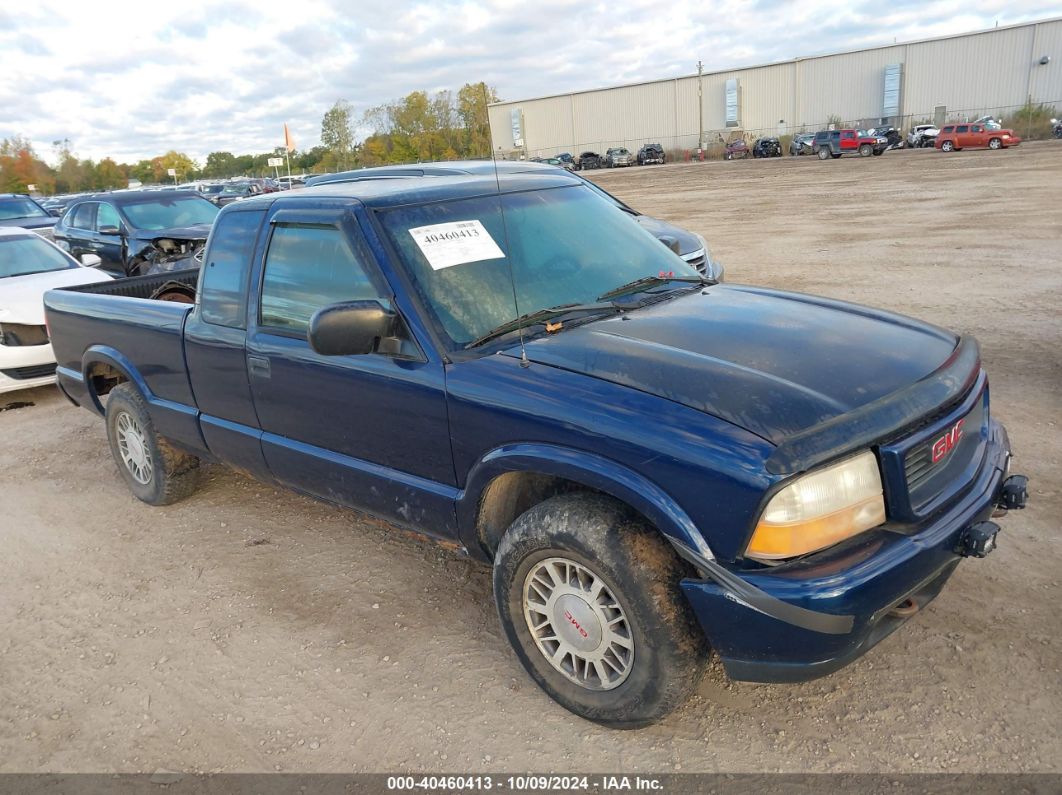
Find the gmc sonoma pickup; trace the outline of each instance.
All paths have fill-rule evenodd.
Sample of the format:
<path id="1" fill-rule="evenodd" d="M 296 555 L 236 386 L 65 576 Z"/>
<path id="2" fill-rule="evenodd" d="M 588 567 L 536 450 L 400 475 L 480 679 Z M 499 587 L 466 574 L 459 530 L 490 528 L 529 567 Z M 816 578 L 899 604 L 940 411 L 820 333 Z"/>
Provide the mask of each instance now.
<path id="1" fill-rule="evenodd" d="M 223 209 L 212 230 L 201 269 L 51 291 L 44 298 L 62 392 L 72 401 L 104 416 L 112 454 L 134 495 L 155 506 L 191 495 L 201 461 L 228 463 L 254 476 L 449 542 L 493 566 L 494 594 L 503 629 L 529 675 L 560 704 L 584 718 L 619 727 L 646 725 L 680 705 L 697 684 L 712 648 L 735 679 L 783 683 L 827 675 L 863 653 L 933 599 L 963 557 L 984 557 L 996 544 L 995 514 L 1025 505 L 1025 479 L 1011 474 L 1008 435 L 989 413 L 988 384 L 975 341 L 911 319 L 833 300 L 709 281 L 603 197 L 563 174 L 503 174 L 381 180 L 330 185 L 251 199 Z M 196 290 L 194 305 L 148 299 L 173 278 Z"/>

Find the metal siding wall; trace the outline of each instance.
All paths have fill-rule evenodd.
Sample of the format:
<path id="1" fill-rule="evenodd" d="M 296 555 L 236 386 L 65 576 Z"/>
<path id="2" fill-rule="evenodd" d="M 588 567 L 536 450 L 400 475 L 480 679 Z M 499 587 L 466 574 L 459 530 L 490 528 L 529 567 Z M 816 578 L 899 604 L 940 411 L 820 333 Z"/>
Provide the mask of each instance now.
<path id="1" fill-rule="evenodd" d="M 1062 112 L 1062 20 L 1038 25 L 1036 31 L 1032 54 L 1033 63 L 1030 90 L 1033 101 L 1054 104 L 1058 111 Z M 1048 65 L 1039 65 L 1038 60 L 1045 55 L 1050 56 L 1051 60 Z"/>
<path id="2" fill-rule="evenodd" d="M 1030 72 L 1029 55 L 1035 28 L 1029 27 L 988 32 L 965 37 L 908 45 L 905 111 L 910 114 L 930 114 L 936 105 L 947 105 L 949 112 L 998 108 L 1021 104 L 1025 101 Z"/>
<path id="3" fill-rule="evenodd" d="M 1022 104 L 1029 93 L 1036 102 L 1062 102 L 1062 19 L 964 36 L 821 57 L 704 76 L 704 125 L 708 143 L 731 134 L 725 126 L 725 80 L 737 77 L 741 84 L 741 129 L 751 134 L 776 134 L 779 120 L 784 118 L 788 132 L 819 128 L 832 113 L 846 122 L 879 118 L 882 108 L 885 66 L 902 63 L 901 113 L 931 116 L 936 105 L 946 105 L 950 111 L 993 111 Z M 495 148 L 512 149 L 509 109 L 518 106 L 523 112 L 528 154 L 546 154 L 623 145 L 634 150 L 645 141 L 659 141 L 666 147 L 695 149 L 698 135 L 697 79 L 695 75 L 643 84 L 491 106 L 490 112 Z M 1046 67 L 1035 64 L 1045 53 L 1053 58 Z"/>
<path id="4" fill-rule="evenodd" d="M 884 87 L 884 73 L 886 65 L 904 62 L 904 45 L 846 54 L 802 60 L 798 62 L 799 81 L 796 107 L 793 114 L 795 125 L 816 129 L 822 126 L 830 115 L 838 115 L 844 123 L 865 119 L 880 118 Z"/>
<path id="5" fill-rule="evenodd" d="M 572 102 L 570 96 L 560 96 L 537 101 L 534 106 L 534 114 L 528 113 L 525 109 L 525 137 L 529 154 L 553 154 L 563 150 L 572 143 Z M 536 151 L 544 147 L 550 151 Z"/>

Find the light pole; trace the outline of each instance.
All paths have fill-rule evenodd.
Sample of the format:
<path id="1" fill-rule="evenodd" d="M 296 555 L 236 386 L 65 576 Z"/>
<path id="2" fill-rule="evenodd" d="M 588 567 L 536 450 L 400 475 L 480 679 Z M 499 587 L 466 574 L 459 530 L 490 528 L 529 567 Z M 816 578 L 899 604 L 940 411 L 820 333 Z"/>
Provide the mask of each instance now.
<path id="1" fill-rule="evenodd" d="M 703 160 L 704 142 L 703 96 L 703 63 L 699 60 L 697 64 L 698 80 L 698 98 L 699 122 L 698 157 Z"/>

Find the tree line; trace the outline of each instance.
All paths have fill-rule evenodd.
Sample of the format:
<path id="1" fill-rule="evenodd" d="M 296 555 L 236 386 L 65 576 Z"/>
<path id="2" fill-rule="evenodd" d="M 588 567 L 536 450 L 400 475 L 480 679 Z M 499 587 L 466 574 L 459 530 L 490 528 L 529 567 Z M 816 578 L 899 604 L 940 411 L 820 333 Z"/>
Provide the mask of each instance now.
<path id="1" fill-rule="evenodd" d="M 492 153 L 486 106 L 499 100 L 496 90 L 482 82 L 465 84 L 459 91 L 413 92 L 403 98 L 368 109 L 357 118 L 350 103 L 339 99 L 322 117 L 320 145 L 289 154 L 292 173 L 325 173 L 383 164 L 488 157 Z M 108 156 L 97 161 L 78 158 L 69 139 L 53 141 L 53 166 L 41 158 L 27 139 L 17 136 L 0 140 L 0 192 L 27 193 L 31 185 L 42 195 L 126 188 L 132 179 L 148 185 L 173 182 L 168 169 L 175 169 L 177 182 L 201 179 L 272 175 L 266 160 L 283 153 L 283 148 L 264 153 L 236 155 L 228 151 L 209 152 L 202 165 L 183 152 L 173 151 L 134 163 L 121 163 Z"/>

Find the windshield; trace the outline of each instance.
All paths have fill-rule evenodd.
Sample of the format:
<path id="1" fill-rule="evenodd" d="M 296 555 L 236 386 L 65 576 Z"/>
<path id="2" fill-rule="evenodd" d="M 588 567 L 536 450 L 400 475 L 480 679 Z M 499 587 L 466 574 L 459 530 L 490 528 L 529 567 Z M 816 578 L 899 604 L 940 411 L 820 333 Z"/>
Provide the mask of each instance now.
<path id="1" fill-rule="evenodd" d="M 126 204 L 122 210 L 132 226 L 137 229 L 149 231 L 203 224 L 212 224 L 219 210 L 214 204 L 198 196 L 159 198 L 146 202 Z"/>
<path id="2" fill-rule="evenodd" d="M 202 188 L 202 192 L 205 194 L 212 194 L 219 193 L 223 191 L 225 186 L 221 185 L 207 185 Z"/>
<path id="3" fill-rule="evenodd" d="M 0 220 L 8 220 L 31 217 L 48 217 L 49 214 L 33 201 L 27 198 L 15 197 L 0 200 Z"/>
<path id="4" fill-rule="evenodd" d="M 223 194 L 238 194 L 242 195 L 248 191 L 250 185 L 244 184 L 235 184 L 231 185 L 225 186 L 221 192 Z"/>
<path id="5" fill-rule="evenodd" d="M 35 234 L 0 236 L 0 278 L 11 277 L 79 267 L 73 260 Z"/>
<path id="6" fill-rule="evenodd" d="M 614 205 L 579 184 L 563 187 L 394 209 L 381 212 L 381 220 L 404 265 L 441 326 L 458 347 L 519 316 L 558 305 L 591 303 L 607 292 L 639 278 L 663 274 L 689 278 L 699 277 L 695 270 Z M 504 230 L 498 202 L 504 202 Z M 505 258 L 507 232 L 511 261 Z M 514 283 L 519 308 L 514 302 Z"/>

